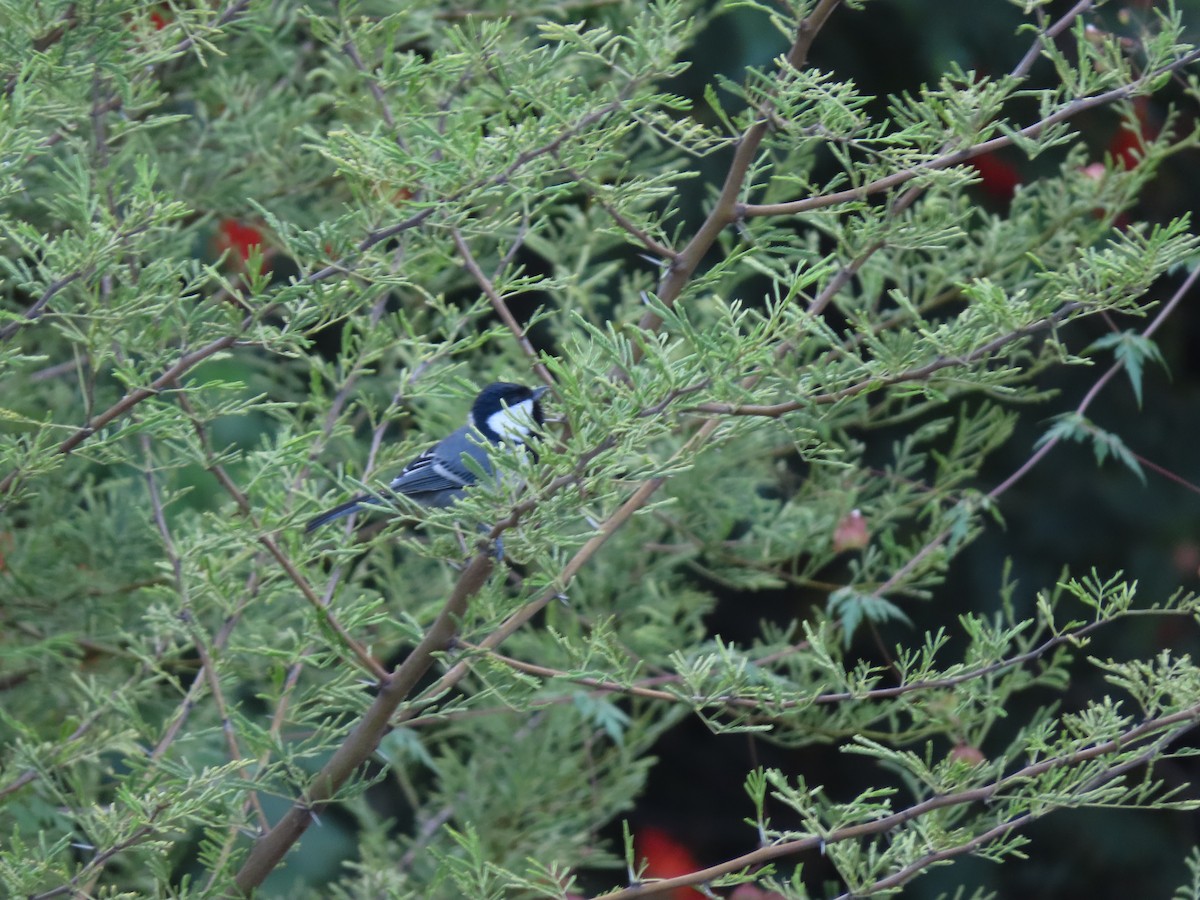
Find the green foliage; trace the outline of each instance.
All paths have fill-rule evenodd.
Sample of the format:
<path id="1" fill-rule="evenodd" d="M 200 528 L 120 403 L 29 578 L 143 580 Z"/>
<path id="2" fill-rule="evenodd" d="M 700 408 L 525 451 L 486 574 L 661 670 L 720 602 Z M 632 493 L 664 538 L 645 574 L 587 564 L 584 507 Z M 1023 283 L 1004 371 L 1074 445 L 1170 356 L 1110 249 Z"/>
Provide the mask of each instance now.
<path id="1" fill-rule="evenodd" d="M 1142 137 L 1136 160 L 1094 163 L 1074 123 L 1080 113 L 1115 105 L 1135 129 L 1132 101 L 1166 90 L 1195 117 L 1194 52 L 1175 7 L 1119 34 L 1082 16 L 1053 25 L 1025 2 L 1027 60 L 989 78 L 955 64 L 920 89 L 874 98 L 841 73 L 808 64 L 809 43 L 832 19 L 870 15 L 870 3 L 530 3 L 169 3 L 0 0 L 0 781 L 0 894 L 13 895 L 500 897 L 562 897 L 624 885 L 644 869 L 624 820 L 643 791 L 660 736 L 685 718 L 787 747 L 836 744 L 865 772 L 853 797 L 776 767 L 745 773 L 754 817 L 730 825 L 754 851 L 719 863 L 715 887 L 753 882 L 793 898 L 817 891 L 799 860 L 819 847 L 849 897 L 881 895 L 965 854 L 1008 860 L 1028 850 L 1024 825 L 1071 807 L 1192 808 L 1145 769 L 1173 755 L 1200 712 L 1200 672 L 1184 654 L 1106 660 L 1083 653 L 1096 632 L 1144 617 L 1198 617 L 1197 598 L 1144 596 L 1119 576 L 1070 577 L 1020 605 L 1006 582 L 992 614 L 957 605 L 932 632 L 912 625 L 955 558 L 1001 516 L 1003 486 L 985 494 L 983 468 L 1023 421 L 1046 417 L 1041 376 L 1110 349 L 1142 404 L 1146 362 L 1164 362 L 1153 331 L 1174 306 L 1147 293 L 1164 273 L 1196 262 L 1197 241 L 1185 220 L 1117 225 L 1168 158 L 1199 143 L 1172 125 Z M 553 383 L 537 458 L 497 459 L 506 478 L 412 524 L 381 510 L 306 536 L 302 524 L 324 505 L 379 485 L 461 420 L 477 388 L 493 380 Z M 792 50 L 732 80 L 693 55 L 698 36 L 736 14 L 768 19 Z M 1143 473 L 1122 437 L 1089 421 L 1085 405 L 1054 417 L 1037 453 L 1066 438 Z M 979 203 L 975 159 L 1007 147 L 1036 169 L 1001 212 Z M 737 641 L 713 629 L 712 611 L 733 592 L 755 636 Z M 1067 692 L 1087 672 L 1104 678 L 1112 693 L 1086 700 Z M 787 597 L 785 622 L 767 621 L 766 591 Z M 1080 323 L 1115 321 L 1112 334 L 1087 342 Z M 682 95 L 683 74 L 701 79 L 701 102 Z M 477 546 L 500 538 L 500 564 Z"/>
<path id="2" fill-rule="evenodd" d="M 1113 349 L 1115 359 L 1120 365 L 1129 379 L 1139 406 L 1143 400 L 1143 371 L 1145 362 L 1149 361 L 1156 362 L 1165 367 L 1166 363 L 1157 345 L 1148 338 L 1133 332 L 1122 332 L 1105 336 L 1092 343 L 1092 350 Z"/>

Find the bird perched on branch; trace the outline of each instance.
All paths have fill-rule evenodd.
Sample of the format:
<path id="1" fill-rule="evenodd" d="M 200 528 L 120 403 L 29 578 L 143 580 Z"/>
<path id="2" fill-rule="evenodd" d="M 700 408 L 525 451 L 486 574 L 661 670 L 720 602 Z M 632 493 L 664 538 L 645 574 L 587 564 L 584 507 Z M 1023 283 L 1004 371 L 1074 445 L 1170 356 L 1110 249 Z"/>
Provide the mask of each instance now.
<path id="1" fill-rule="evenodd" d="M 465 489 L 476 482 L 476 476 L 465 459 L 473 460 L 476 468 L 490 474 L 493 470 L 489 454 L 501 445 L 513 448 L 523 447 L 528 438 L 544 423 L 540 400 L 547 387 L 533 389 L 513 383 L 495 382 L 482 389 L 472 404 L 467 423 L 427 450 L 409 464 L 389 485 L 393 493 L 405 496 L 426 507 L 444 507 L 457 500 Z M 306 532 L 358 511 L 365 505 L 380 505 L 384 503 L 379 496 L 364 494 L 314 517 L 307 523 Z"/>

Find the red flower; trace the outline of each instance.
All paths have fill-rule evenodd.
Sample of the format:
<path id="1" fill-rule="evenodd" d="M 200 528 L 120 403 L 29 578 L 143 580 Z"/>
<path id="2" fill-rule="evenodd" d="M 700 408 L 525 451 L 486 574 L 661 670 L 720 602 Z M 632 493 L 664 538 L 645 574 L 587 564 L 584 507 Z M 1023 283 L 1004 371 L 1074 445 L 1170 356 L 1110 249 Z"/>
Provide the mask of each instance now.
<path id="1" fill-rule="evenodd" d="M 981 177 L 980 187 L 988 196 L 998 201 L 1007 202 L 1011 200 L 1017 186 L 1022 183 L 1021 175 L 1014 166 L 999 158 L 994 152 L 987 152 L 973 158 L 969 161 Z"/>
<path id="2" fill-rule="evenodd" d="M 1127 170 L 1135 168 L 1144 152 L 1144 145 L 1155 138 L 1158 133 L 1157 127 L 1151 123 L 1149 113 L 1149 97 L 1138 97 L 1133 100 L 1136 123 L 1124 122 L 1112 138 L 1107 149 L 1109 154 Z"/>
<path id="3" fill-rule="evenodd" d="M 233 250 L 243 263 L 248 260 L 252 247 L 262 247 L 264 242 L 261 232 L 256 228 L 234 219 L 225 219 L 220 223 L 215 241 L 218 251 Z"/>
<path id="4" fill-rule="evenodd" d="M 135 34 L 143 30 L 147 23 L 156 31 L 160 31 L 167 27 L 173 20 L 169 10 L 161 3 L 157 8 L 152 10 L 143 18 L 141 14 L 125 14 L 122 19 L 127 23 L 130 31 Z"/>
<path id="5" fill-rule="evenodd" d="M 635 837 L 636 855 L 646 863 L 643 878 L 664 879 L 690 874 L 702 868 L 688 848 L 679 842 L 666 831 L 660 828 L 649 826 L 638 831 Z M 691 887 L 680 887 L 662 895 L 670 900 L 691 900 L 704 895 Z"/>

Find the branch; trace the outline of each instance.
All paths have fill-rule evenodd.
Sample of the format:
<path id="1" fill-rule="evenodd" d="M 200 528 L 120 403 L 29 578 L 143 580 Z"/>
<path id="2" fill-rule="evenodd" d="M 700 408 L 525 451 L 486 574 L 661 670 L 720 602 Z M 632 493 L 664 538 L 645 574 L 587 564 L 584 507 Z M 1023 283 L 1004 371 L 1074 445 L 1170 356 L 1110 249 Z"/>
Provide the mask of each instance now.
<path id="1" fill-rule="evenodd" d="M 710 213 L 687 245 L 676 256 L 657 294 L 661 302 L 671 307 L 679 297 L 704 257 L 725 228 L 742 217 L 743 205 L 736 203 L 751 165 L 770 126 L 770 109 L 764 108 L 761 115 L 743 134 L 739 141 L 719 195 Z M 787 55 L 787 64 L 794 69 L 804 68 L 813 42 L 841 0 L 818 0 L 811 14 L 799 23 L 796 39 Z M 663 324 L 661 318 L 653 312 L 646 312 L 637 325 L 644 331 L 657 331 Z M 640 351 L 633 347 L 634 361 L 640 358 Z M 614 378 L 620 374 L 614 371 Z"/>
<path id="2" fill-rule="evenodd" d="M 518 345 L 529 360 L 533 369 L 547 386 L 554 387 L 553 377 L 539 358 L 537 352 L 530 342 L 524 330 L 512 314 L 503 298 L 496 289 L 492 282 L 481 269 L 458 228 L 453 226 L 450 231 L 453 242 L 463 260 L 464 267 L 476 281 L 498 315 L 513 335 Z"/>
<path id="3" fill-rule="evenodd" d="M 1055 634 L 1029 650 L 953 675 L 910 682 L 891 687 L 854 691 L 829 692 L 795 700 L 774 701 L 774 709 L 781 711 L 812 706 L 884 700 L 922 691 L 947 691 L 965 683 L 1037 661 L 1061 646 L 1081 646 L 1081 642 L 1094 632 L 1127 616 L 1144 615 L 1191 615 L 1180 610 L 1126 610 L 1109 619 L 1099 620 Z M 675 703 L 680 702 L 724 707 L 728 709 L 760 709 L 764 698 L 728 695 L 719 697 L 688 696 L 676 691 L 657 690 L 652 686 L 678 684 L 683 680 L 676 674 L 652 676 L 627 684 L 586 676 L 576 676 L 567 671 L 538 665 L 498 653 L 488 647 L 459 640 L 458 645 L 524 673 L 550 679 L 563 680 L 589 688 L 598 693 L 610 693 Z M 774 653 L 752 661 L 759 669 L 786 654 Z M 550 699 L 539 706 L 571 701 L 569 697 Z M 798 652 L 800 646 L 787 647 L 786 653 Z M 757 721 L 766 721 L 771 716 L 761 716 Z M 506 706 L 496 711 L 512 712 Z M 411 727 L 417 720 L 410 720 Z"/>
<path id="4" fill-rule="evenodd" d="M 1100 94 L 1074 100 L 1056 112 L 1010 135 L 1004 135 L 944 154 L 920 164 L 878 179 L 860 187 L 795 201 L 771 204 L 742 204 L 737 207 L 737 218 L 795 214 L 861 200 L 902 185 L 920 175 L 965 163 L 977 156 L 1012 145 L 1020 138 L 1034 139 L 1048 128 L 1088 110 L 1129 98 L 1164 74 L 1179 70 L 1200 59 L 1200 48 L 1129 83 Z"/>
<path id="5" fill-rule="evenodd" d="M 49 285 L 35 303 L 30 306 L 22 315 L 23 321 L 16 321 L 0 329 L 0 341 L 7 340 L 17 333 L 22 327 L 35 321 L 44 314 L 46 307 L 56 294 L 75 281 L 86 277 L 90 270 L 90 269 L 81 270 L 54 281 Z"/>
<path id="6" fill-rule="evenodd" d="M 110 859 L 123 852 L 142 843 L 157 832 L 153 823 L 162 812 L 168 808 L 166 804 L 161 804 L 152 809 L 147 824 L 138 828 L 127 838 L 102 851 L 96 853 L 91 860 L 81 868 L 77 874 L 66 883 L 50 890 L 29 896 L 29 900 L 46 900 L 70 893 L 80 896 L 84 895 L 76 889 L 80 883 L 100 872 Z M 88 891 L 83 894 L 92 893 Z"/>
<path id="7" fill-rule="evenodd" d="M 434 662 L 437 654 L 449 648 L 469 600 L 482 588 L 493 566 L 492 556 L 484 550 L 474 557 L 458 580 L 450 597 L 420 643 L 394 672 L 382 680 L 379 692 L 362 718 L 331 758 L 311 782 L 302 799 L 297 801 L 277 824 L 254 845 L 249 856 L 235 877 L 237 889 L 247 895 L 260 885 L 302 835 L 318 812 L 372 755 L 382 739 L 392 728 L 389 720 Z"/>
<path id="8" fill-rule="evenodd" d="M 600 206 L 619 227 L 630 235 L 648 251 L 673 265 L 679 261 L 680 253 L 656 240 L 622 214 L 604 198 L 596 188 L 589 184 L 583 173 L 566 167 L 565 173 L 585 191 L 592 200 Z"/>
<path id="9" fill-rule="evenodd" d="M 583 116 L 569 127 L 544 144 L 521 153 L 506 168 L 492 176 L 480 179 L 451 194 L 438 206 L 428 206 L 398 223 L 370 232 L 357 246 L 358 252 L 364 252 L 379 243 L 394 237 L 423 223 L 441 207 L 451 204 L 476 191 L 507 183 L 514 174 L 529 163 L 545 155 L 555 153 L 567 140 L 619 110 L 629 95 L 640 82 L 635 78 L 626 83 L 613 101 Z M 308 276 L 307 280 L 315 282 L 346 271 L 350 263 L 346 260 L 340 260 Z"/>
<path id="10" fill-rule="evenodd" d="M 927 556 L 941 546 L 950 537 L 951 529 L 946 529 L 937 535 L 873 592 L 873 596 L 880 596 L 894 587 L 919 565 Z M 1045 443 L 1034 452 L 1029 459 L 1006 479 L 987 493 L 989 499 L 994 500 L 1006 492 L 1039 463 L 1059 442 L 1059 438 L 1055 437 Z M 1200 269 L 1195 269 L 1142 332 L 1143 337 L 1151 337 L 1171 314 L 1191 289 L 1200 275 Z M 1117 361 L 1093 385 L 1075 410 L 1076 415 L 1083 415 L 1105 385 L 1124 368 L 1124 361 Z"/>
<path id="11" fill-rule="evenodd" d="M 335 617 L 327 604 L 323 602 L 303 575 L 270 534 L 261 533 L 257 538 L 301 592 L 310 605 L 316 610 L 325 625 L 338 636 L 343 646 L 355 656 L 364 669 L 377 679 L 387 678 L 387 672 L 368 650 L 352 637 Z M 249 500 L 233 481 L 223 467 L 216 462 L 204 427 L 185 393 L 181 392 L 176 396 L 179 405 L 192 424 L 206 456 L 206 467 L 234 500 L 240 511 L 253 525 L 256 532 L 262 532 L 261 524 L 256 520 Z"/>
<path id="12" fill-rule="evenodd" d="M 180 595 L 181 617 L 187 626 L 201 662 L 201 668 L 193 683 L 193 687 L 203 680 L 207 682 L 227 744 L 230 760 L 240 762 L 244 759 L 234 730 L 209 643 L 196 624 L 187 582 L 185 578 L 182 562 L 168 524 L 154 469 L 150 437 L 143 433 L 141 441 L 146 467 L 145 475 L 152 508 L 152 514 L 173 572 L 176 588 Z M 251 789 L 249 795 L 262 828 L 267 827 L 266 817 L 255 791 L 250 773 L 243 767 L 239 767 L 239 773 Z M 161 742 L 155 752 L 160 754 L 167 744 Z"/>
<path id="13" fill-rule="evenodd" d="M 848 900 L 889 890 L 902 885 L 930 866 L 971 852 L 1046 815 L 1051 810 L 1043 805 L 1038 813 L 1027 813 L 1004 822 L 966 842 L 943 850 L 930 853 L 891 875 L 877 881 L 864 890 L 860 889 L 840 895 L 836 900 Z M 1168 732 L 1139 755 L 1125 762 L 1098 773 L 1079 787 L 1077 793 L 1084 794 L 1118 778 L 1134 769 L 1151 763 L 1172 743 L 1195 726 L 1194 722 Z"/>
<path id="14" fill-rule="evenodd" d="M 824 834 L 764 847 L 714 866 L 685 875 L 642 884 L 603 895 L 603 900 L 632 900 L 664 893 L 673 889 L 705 884 L 721 876 L 735 873 L 807 851 L 820 851 L 826 845 L 885 833 L 935 810 L 989 801 L 1001 794 L 1005 789 L 1057 769 L 1082 763 L 1110 754 L 1128 751 L 1131 745 L 1153 734 L 1170 729 L 1166 735 L 1141 754 L 1102 771 L 1079 787 L 1080 791 L 1089 790 L 1115 779 L 1160 752 L 1163 747 L 1195 728 L 1200 717 L 1200 702 L 1177 712 L 1146 721 L 1117 737 L 1078 751 L 1028 765 L 987 785 L 954 793 L 935 796 L 892 814 Z M 1039 818 L 1056 809 L 1048 804 L 1032 817 Z M 1013 820 L 1019 825 L 1025 821 Z"/>
<path id="15" fill-rule="evenodd" d="M 950 357 L 942 356 L 922 366 L 889 376 L 872 378 L 829 393 L 815 395 L 808 398 L 767 405 L 745 404 L 700 404 L 690 408 L 695 411 L 719 415 L 777 417 L 809 406 L 835 403 L 866 391 L 877 390 L 902 383 L 924 379 L 945 368 L 969 365 L 984 359 L 1012 342 L 1055 326 L 1072 311 L 1078 309 L 1081 304 L 1068 304 L 1050 316 L 1002 335 L 966 354 Z"/>
<path id="16" fill-rule="evenodd" d="M 106 410 L 90 420 L 87 424 L 58 445 L 56 452 L 63 455 L 68 454 L 103 427 L 131 410 L 145 399 L 156 395 L 162 390 L 178 380 L 192 368 L 216 354 L 234 345 L 242 334 L 257 317 L 251 316 L 242 321 L 241 331 L 218 338 L 198 349 L 182 356 L 169 368 L 146 387 L 134 389 Z M 19 470 L 13 469 L 0 483 L 0 497 L 10 492 L 19 477 Z"/>

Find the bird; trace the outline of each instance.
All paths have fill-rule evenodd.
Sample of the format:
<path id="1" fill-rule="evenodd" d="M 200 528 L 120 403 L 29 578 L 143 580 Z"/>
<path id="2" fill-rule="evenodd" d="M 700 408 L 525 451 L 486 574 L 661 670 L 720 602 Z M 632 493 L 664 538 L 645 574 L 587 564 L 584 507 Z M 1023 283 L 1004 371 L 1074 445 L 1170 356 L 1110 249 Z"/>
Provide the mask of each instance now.
<path id="1" fill-rule="evenodd" d="M 476 476 L 465 460 L 471 459 L 477 468 L 491 475 L 490 451 L 502 445 L 523 449 L 528 439 L 544 424 L 540 400 L 548 389 L 544 386 L 532 389 L 522 385 L 506 382 L 495 382 L 483 388 L 472 403 L 467 423 L 428 449 L 410 463 L 391 481 L 389 488 L 393 493 L 409 497 L 423 507 L 445 507 L 459 499 L 467 488 L 476 482 Z M 373 494 L 362 494 L 309 520 L 304 531 L 309 533 L 326 524 L 359 511 L 365 504 L 380 505 L 383 501 Z"/>

